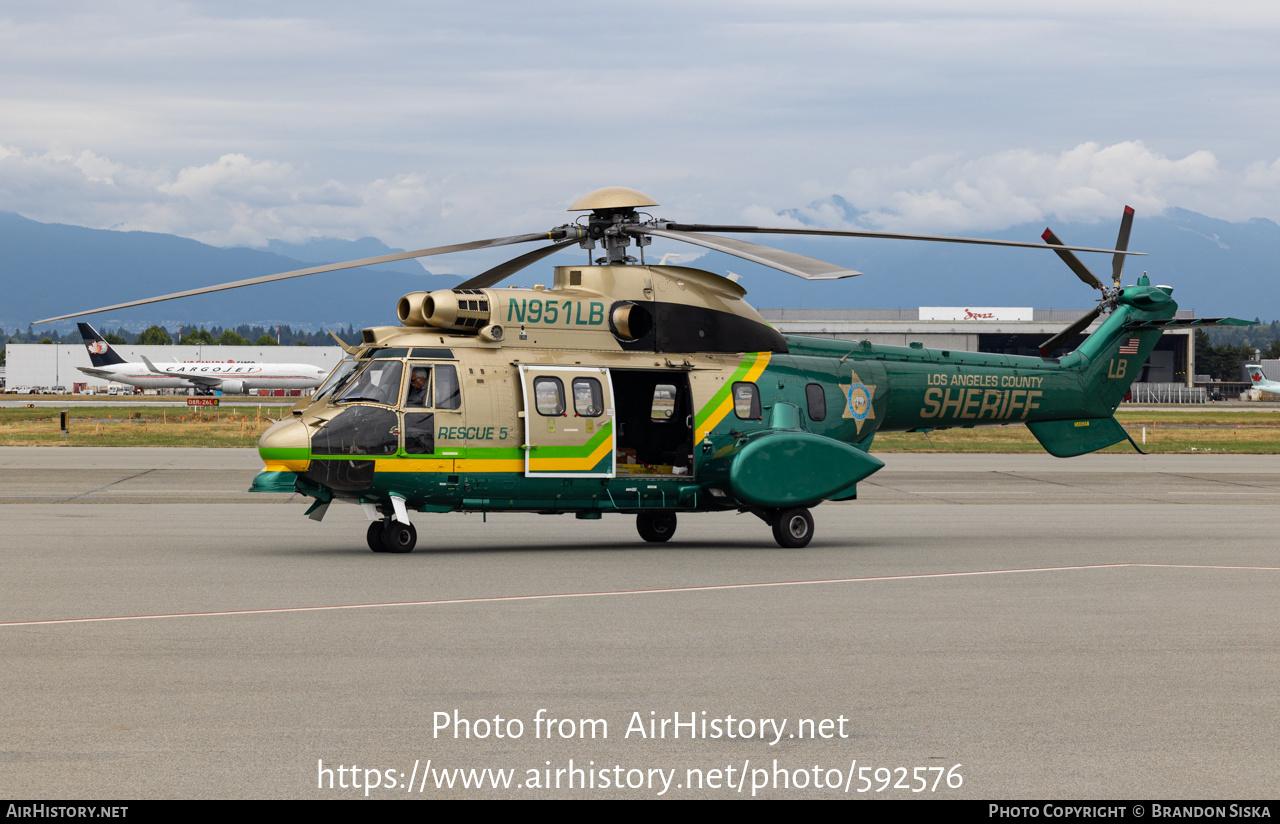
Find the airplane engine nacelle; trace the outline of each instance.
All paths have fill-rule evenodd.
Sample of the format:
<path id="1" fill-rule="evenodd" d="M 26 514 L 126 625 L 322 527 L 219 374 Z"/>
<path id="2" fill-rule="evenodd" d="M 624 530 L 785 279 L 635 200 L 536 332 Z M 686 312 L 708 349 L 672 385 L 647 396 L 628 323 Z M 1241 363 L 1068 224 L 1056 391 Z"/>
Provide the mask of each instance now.
<path id="1" fill-rule="evenodd" d="M 226 394 L 244 394 L 246 390 L 245 387 L 245 381 L 241 380 L 223 380 L 220 385 L 221 391 Z"/>
<path id="2" fill-rule="evenodd" d="M 444 329 L 462 331 L 477 331 L 489 325 L 490 321 L 490 297 L 484 290 L 456 289 L 454 290 L 436 290 L 425 294 L 420 304 L 419 315 L 423 325 Z"/>

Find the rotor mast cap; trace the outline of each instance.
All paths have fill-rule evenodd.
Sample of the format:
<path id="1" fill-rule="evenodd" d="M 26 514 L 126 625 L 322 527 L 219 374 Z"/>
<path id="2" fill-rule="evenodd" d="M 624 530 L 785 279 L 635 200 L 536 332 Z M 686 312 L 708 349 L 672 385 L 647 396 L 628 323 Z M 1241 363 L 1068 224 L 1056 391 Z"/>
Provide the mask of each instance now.
<path id="1" fill-rule="evenodd" d="M 614 186 L 598 189 L 583 196 L 574 202 L 567 211 L 590 211 L 606 209 L 621 209 L 659 205 L 656 201 L 638 190 L 627 187 Z"/>

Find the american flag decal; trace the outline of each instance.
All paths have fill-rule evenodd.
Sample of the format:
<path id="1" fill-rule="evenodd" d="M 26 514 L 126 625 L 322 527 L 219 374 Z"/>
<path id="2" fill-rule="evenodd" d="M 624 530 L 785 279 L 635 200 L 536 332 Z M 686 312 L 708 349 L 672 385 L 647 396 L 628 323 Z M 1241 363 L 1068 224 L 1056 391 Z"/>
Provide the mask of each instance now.
<path id="1" fill-rule="evenodd" d="M 1120 355 L 1136 355 L 1140 344 L 1138 338 L 1130 338 L 1127 344 L 1120 345 L 1119 352 Z"/>

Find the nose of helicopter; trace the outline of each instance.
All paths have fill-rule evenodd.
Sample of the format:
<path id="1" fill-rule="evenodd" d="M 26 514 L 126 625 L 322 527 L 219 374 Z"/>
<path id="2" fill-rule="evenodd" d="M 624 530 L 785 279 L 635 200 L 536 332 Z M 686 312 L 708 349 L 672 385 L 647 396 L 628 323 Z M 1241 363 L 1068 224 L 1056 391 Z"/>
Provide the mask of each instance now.
<path id="1" fill-rule="evenodd" d="M 284 470 L 298 472 L 305 471 L 309 462 L 310 440 L 307 426 L 299 419 L 291 418 L 274 423 L 260 438 L 258 448 L 260 456 L 266 465 L 266 471 L 280 471 Z"/>

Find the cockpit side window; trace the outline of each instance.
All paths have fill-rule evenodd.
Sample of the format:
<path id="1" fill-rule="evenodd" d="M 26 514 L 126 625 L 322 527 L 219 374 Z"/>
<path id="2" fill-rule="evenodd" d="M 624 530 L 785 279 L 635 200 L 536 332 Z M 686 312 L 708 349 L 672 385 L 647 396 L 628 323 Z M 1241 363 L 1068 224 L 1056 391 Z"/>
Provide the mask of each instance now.
<path id="1" fill-rule="evenodd" d="M 432 395 L 430 379 L 431 367 L 424 365 L 414 364 L 409 367 L 409 380 L 406 387 L 406 392 L 404 405 L 406 409 L 427 408 L 432 406 Z"/>
<path id="2" fill-rule="evenodd" d="M 400 397 L 400 382 L 403 366 L 402 361 L 388 360 L 374 360 L 336 397 L 336 402 L 343 403 L 362 401 L 394 406 Z"/>
<path id="3" fill-rule="evenodd" d="M 415 455 L 421 455 L 434 454 L 434 412 L 423 412 L 405 411 L 404 416 L 404 449 L 406 454 Z"/>

